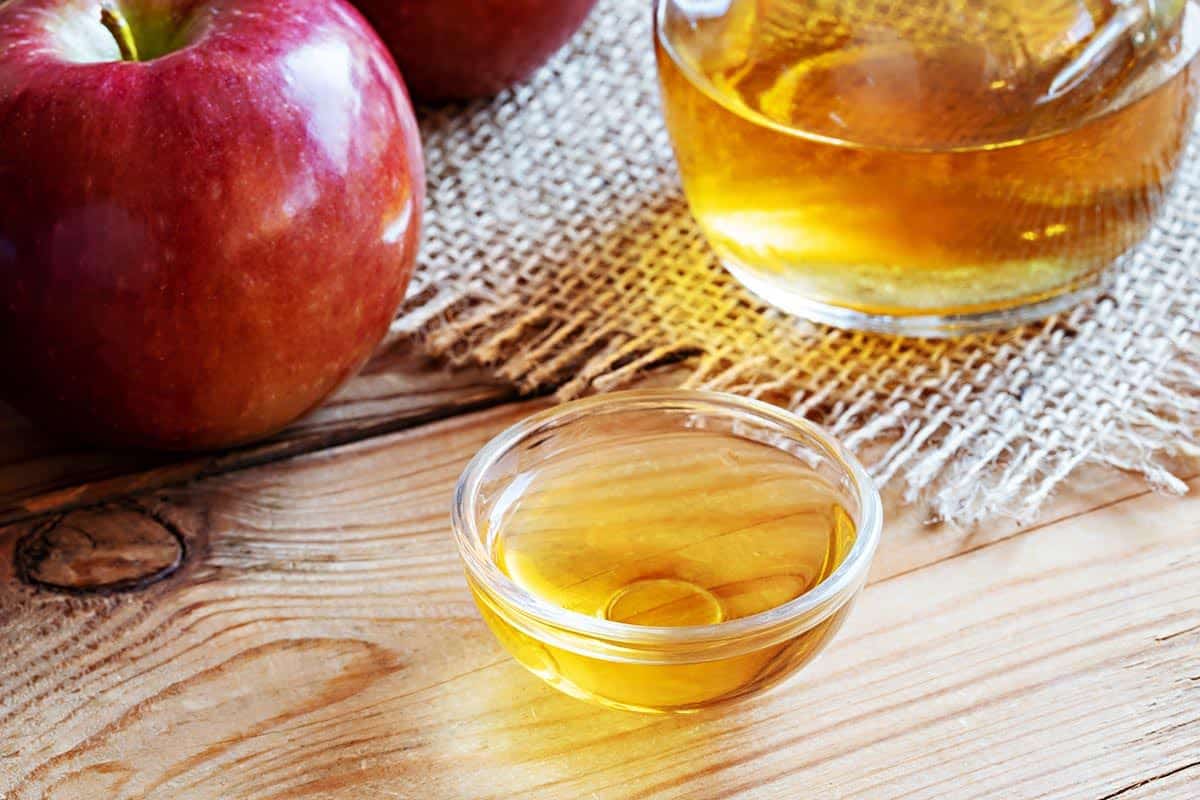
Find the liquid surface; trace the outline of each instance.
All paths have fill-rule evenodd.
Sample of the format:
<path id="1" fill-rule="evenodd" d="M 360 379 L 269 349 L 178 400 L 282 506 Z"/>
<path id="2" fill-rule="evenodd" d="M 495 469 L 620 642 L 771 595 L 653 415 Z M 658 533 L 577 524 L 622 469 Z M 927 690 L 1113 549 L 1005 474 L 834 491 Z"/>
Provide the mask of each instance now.
<path id="1" fill-rule="evenodd" d="M 666 36 L 679 60 L 729 106 L 758 115 L 787 129 L 840 139 L 853 144 L 916 149 L 961 149 L 1022 140 L 1076 127 L 1089 116 L 1102 113 L 1160 56 L 1134 44 L 1135 34 L 1152 35 L 1151 16 L 1126 24 L 1124 31 L 1066 93 L 1051 92 L 1057 78 L 1129 3 L 1110 0 L 954 0 L 936 3 L 898 3 L 891 0 L 732 0 L 723 14 L 686 16 L 686 12 L 670 16 Z"/>
<path id="2" fill-rule="evenodd" d="M 873 314 L 961 314 L 1022 305 L 1068 291 L 1094 275 L 1144 234 L 1159 207 L 1191 128 L 1197 86 L 1188 64 L 1200 41 L 1196 5 L 1166 21 L 1128 15 L 1128 5 L 1106 0 L 950 0 L 934 3 L 833 0 L 734 0 L 716 3 L 666 2 L 659 16 L 658 49 L 666 115 L 691 208 L 719 254 L 755 290 L 782 305 L 822 304 Z"/>
<path id="3" fill-rule="evenodd" d="M 855 539 L 854 526 L 831 487 L 794 456 L 764 444 L 724 434 L 692 431 L 635 435 L 596 449 L 579 448 L 552 458 L 519 478 L 515 485 L 528 487 L 512 505 L 498 507 L 493 515 L 491 547 L 496 564 L 526 591 L 557 607 L 628 624 L 673 627 L 711 624 L 758 614 L 801 596 L 831 574 L 847 555 Z"/>

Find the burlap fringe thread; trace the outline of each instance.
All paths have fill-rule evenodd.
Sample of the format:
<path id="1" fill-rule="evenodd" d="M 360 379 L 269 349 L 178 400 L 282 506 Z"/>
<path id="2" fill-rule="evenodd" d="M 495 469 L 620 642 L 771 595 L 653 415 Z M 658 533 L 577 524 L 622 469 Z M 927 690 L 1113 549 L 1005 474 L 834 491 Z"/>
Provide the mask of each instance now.
<path id="1" fill-rule="evenodd" d="M 417 338 L 426 351 L 460 364 L 486 365 L 529 392 L 554 390 L 561 399 L 627 387 L 653 366 L 680 360 L 691 372 L 686 385 L 742 393 L 789 407 L 824 425 L 860 454 L 881 482 L 903 482 L 907 501 L 925 503 L 932 518 L 967 525 L 998 516 L 1031 517 L 1068 475 L 1088 463 L 1141 473 L 1155 488 L 1182 493 L 1188 487 L 1170 465 L 1200 458 L 1200 270 L 1200 137 L 1194 143 L 1167 213 L 1147 242 L 1127 257 L 1104 299 L 1037 326 L 943 343 L 836 331 L 799 322 L 763 306 L 727 276 L 715 261 L 686 210 L 660 116 L 650 44 L 649 4 L 643 0 L 602 0 L 584 35 L 531 82 L 490 103 L 422 112 L 431 189 L 423 264 L 394 332 Z"/>

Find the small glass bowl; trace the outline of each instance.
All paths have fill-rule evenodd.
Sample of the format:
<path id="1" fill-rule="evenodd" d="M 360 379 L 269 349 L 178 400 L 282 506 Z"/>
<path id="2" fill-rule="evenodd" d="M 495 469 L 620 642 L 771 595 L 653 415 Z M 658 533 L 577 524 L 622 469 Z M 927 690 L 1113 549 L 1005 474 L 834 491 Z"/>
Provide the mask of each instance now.
<path id="1" fill-rule="evenodd" d="M 527 669 L 569 695 L 617 708 L 643 712 L 690 712 L 757 694 L 799 671 L 832 639 L 864 584 L 880 538 L 883 514 L 878 490 L 858 461 L 819 427 L 768 404 L 731 395 L 693 391 L 647 390 L 605 395 L 563 405 L 528 418 L 498 435 L 474 457 L 459 480 L 453 502 L 453 528 L 471 590 L 484 619 L 504 647 Z M 856 537 L 841 564 L 825 579 L 795 599 L 754 615 L 708 625 L 657 627 L 628 624 L 560 608 L 526 591 L 494 563 L 488 522 L 499 503 L 510 503 L 515 493 L 528 492 L 530 471 L 557 453 L 584 446 L 590 450 L 611 445 L 633 430 L 646 433 L 715 432 L 757 441 L 793 455 L 824 481 L 856 526 Z"/>

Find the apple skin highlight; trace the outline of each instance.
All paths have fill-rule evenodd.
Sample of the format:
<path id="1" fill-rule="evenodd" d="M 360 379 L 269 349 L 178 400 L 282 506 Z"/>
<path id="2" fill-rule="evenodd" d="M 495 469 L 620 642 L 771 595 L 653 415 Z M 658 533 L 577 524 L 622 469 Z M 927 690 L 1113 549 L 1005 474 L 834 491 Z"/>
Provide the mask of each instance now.
<path id="1" fill-rule="evenodd" d="M 0 360 L 0 396 L 46 428 L 106 444 L 169 449 L 213 448 L 247 442 L 275 432 L 311 408 L 362 367 L 387 330 L 411 277 L 418 245 L 424 190 L 419 135 L 405 87 L 387 50 L 361 16 L 343 0 L 123 0 L 134 31 L 148 25 L 159 53 L 149 61 L 123 61 L 94 0 L 13 0 L 0 6 Z"/>
<path id="2" fill-rule="evenodd" d="M 528 77 L 566 44 L 586 18 L 597 0 L 354 0 L 389 45 L 413 95 L 420 100 L 432 102 L 490 97 Z"/>

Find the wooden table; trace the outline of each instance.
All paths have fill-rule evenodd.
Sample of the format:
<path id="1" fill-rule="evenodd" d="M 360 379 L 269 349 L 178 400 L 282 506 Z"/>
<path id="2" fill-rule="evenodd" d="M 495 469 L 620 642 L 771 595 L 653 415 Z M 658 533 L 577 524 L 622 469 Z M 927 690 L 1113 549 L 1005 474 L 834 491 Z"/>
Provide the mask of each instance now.
<path id="1" fill-rule="evenodd" d="M 907 798 L 1080 798 L 1086 800 L 1200 798 L 1200 500 L 1157 497 L 1129 476 L 1083 476 L 1031 527 L 999 522 L 969 533 L 925 525 L 893 503 L 873 578 L 847 628 L 820 661 L 778 691 L 726 712 L 680 718 L 635 716 L 592 707 L 558 694 L 518 667 L 491 639 L 467 595 L 447 525 L 451 487 L 467 459 L 494 433 L 545 403 L 515 400 L 512 390 L 474 373 L 446 373 L 398 349 L 387 353 L 328 406 L 268 444 L 233 453 L 185 459 L 82 451 L 42 438 L 11 415 L 0 415 L 0 710 L 0 797 L 13 800 L 52 798 Z"/>

